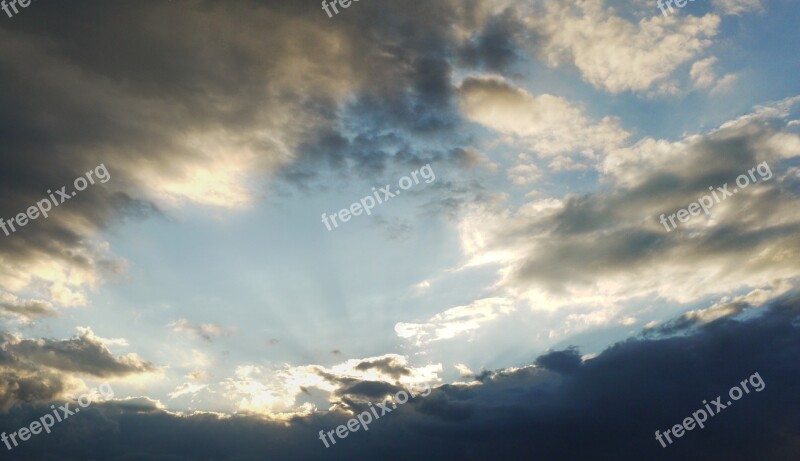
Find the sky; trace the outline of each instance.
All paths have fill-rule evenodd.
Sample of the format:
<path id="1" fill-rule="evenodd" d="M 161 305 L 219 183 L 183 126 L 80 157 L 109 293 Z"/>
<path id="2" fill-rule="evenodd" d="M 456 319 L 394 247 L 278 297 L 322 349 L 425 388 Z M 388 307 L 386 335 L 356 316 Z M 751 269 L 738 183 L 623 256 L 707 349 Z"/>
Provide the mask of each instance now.
<path id="1" fill-rule="evenodd" d="M 3 460 L 102 460 L 417 459 L 667 460 L 796 459 L 800 456 L 800 331 L 800 212 L 800 60 L 796 0 L 695 0 L 682 7 L 653 0 L 356 0 L 329 13 L 316 0 L 37 1 L 0 10 L 0 429 L 18 439 L 0 446 Z M 683 419 L 732 388 L 749 384 L 751 391 L 701 428 L 688 429 Z M 45 432 L 20 441 L 19 431 L 66 401 L 85 409 Z M 395 407 L 359 431 L 345 426 L 389 398 Z M 687 428 L 667 445 L 657 438 L 677 423 Z M 76 399 L 113 387 L 87 408 Z M 405 404 L 396 396 L 405 390 L 418 394 Z"/>

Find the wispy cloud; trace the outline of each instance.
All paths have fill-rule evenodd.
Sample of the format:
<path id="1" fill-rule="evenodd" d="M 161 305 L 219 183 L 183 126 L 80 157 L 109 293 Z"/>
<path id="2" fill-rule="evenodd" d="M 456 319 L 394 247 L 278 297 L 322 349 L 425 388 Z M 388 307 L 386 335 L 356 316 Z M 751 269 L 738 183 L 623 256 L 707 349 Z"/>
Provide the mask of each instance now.
<path id="1" fill-rule="evenodd" d="M 186 319 L 180 319 L 170 323 L 169 326 L 173 331 L 187 334 L 194 337 L 202 339 L 208 342 L 212 342 L 216 338 L 229 335 L 237 331 L 233 328 L 227 328 L 208 323 L 194 323 L 190 322 Z"/>

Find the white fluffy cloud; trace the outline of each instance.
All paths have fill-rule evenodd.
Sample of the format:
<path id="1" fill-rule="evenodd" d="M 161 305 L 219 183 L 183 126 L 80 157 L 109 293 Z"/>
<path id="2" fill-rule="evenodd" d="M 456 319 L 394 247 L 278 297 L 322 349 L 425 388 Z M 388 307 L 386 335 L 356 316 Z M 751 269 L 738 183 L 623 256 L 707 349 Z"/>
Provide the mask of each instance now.
<path id="1" fill-rule="evenodd" d="M 586 81 L 598 88 L 614 93 L 620 93 L 625 91 L 646 92 L 658 87 L 660 91 L 667 91 L 671 87 L 666 81 L 680 66 L 693 60 L 709 47 L 712 38 L 717 34 L 720 23 L 719 15 L 709 14 L 701 17 L 682 15 L 665 16 L 656 14 L 646 16 L 636 22 L 623 18 L 610 8 L 606 8 L 604 0 L 583 0 L 576 2 L 546 2 L 543 13 L 531 14 L 528 20 L 529 27 L 544 38 L 543 58 L 552 66 L 558 66 L 568 63 L 576 66 Z"/>
<path id="2" fill-rule="evenodd" d="M 730 89 L 737 80 L 738 76 L 732 73 L 719 77 L 714 68 L 718 61 L 716 57 L 711 57 L 694 62 L 690 71 L 690 77 L 694 84 L 695 88 L 704 89 L 711 88 L 712 94 L 721 92 Z"/>

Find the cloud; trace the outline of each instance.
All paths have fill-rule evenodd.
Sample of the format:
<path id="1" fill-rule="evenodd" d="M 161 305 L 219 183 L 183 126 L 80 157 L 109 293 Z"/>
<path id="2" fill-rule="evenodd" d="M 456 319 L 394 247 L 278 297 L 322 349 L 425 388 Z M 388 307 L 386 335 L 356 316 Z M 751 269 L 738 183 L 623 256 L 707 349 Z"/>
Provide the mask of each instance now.
<path id="1" fill-rule="evenodd" d="M 509 179 L 513 184 L 522 186 L 531 184 L 541 177 L 541 172 L 535 164 L 531 163 L 521 163 L 507 170 L 507 175 Z M 520 159 L 524 162 L 532 161 L 529 156 L 524 156 L 527 154 L 520 154 Z"/>
<path id="2" fill-rule="evenodd" d="M 739 77 L 735 74 L 727 74 L 720 78 L 715 71 L 713 67 L 719 61 L 714 56 L 694 62 L 690 71 L 690 76 L 693 81 L 696 88 L 704 89 L 711 88 L 711 93 L 714 94 L 728 90 L 736 82 Z"/>
<path id="3" fill-rule="evenodd" d="M 58 312 L 51 303 L 41 300 L 21 300 L 12 294 L 0 291 L 0 314 L 15 319 L 18 323 L 28 324 L 40 318 L 57 316 Z"/>
<path id="4" fill-rule="evenodd" d="M 535 364 L 539 367 L 556 372 L 563 375 L 568 375 L 579 371 L 582 363 L 581 357 L 577 349 L 573 347 L 566 350 L 550 352 L 537 358 Z"/>
<path id="5" fill-rule="evenodd" d="M 201 385 L 190 383 L 184 383 L 179 386 L 172 392 L 167 395 L 172 399 L 175 399 L 185 395 L 196 396 L 200 392 L 206 389 L 209 385 Z"/>
<path id="6" fill-rule="evenodd" d="M 482 325 L 495 319 L 502 315 L 509 314 L 515 310 L 513 302 L 504 298 L 488 298 L 475 301 L 470 305 L 454 307 L 432 317 L 424 323 L 406 323 L 402 322 L 395 325 L 395 331 L 399 337 L 413 341 L 418 345 L 426 344 L 431 342 L 449 339 L 462 335 L 476 332 Z"/>
<path id="7" fill-rule="evenodd" d="M 397 357 L 391 356 L 372 361 L 368 360 L 364 361 L 355 366 L 355 370 L 363 371 L 372 370 L 376 370 L 397 380 L 404 376 L 411 376 L 411 370 Z"/>
<path id="8" fill-rule="evenodd" d="M 542 37 L 544 44 L 539 53 L 552 66 L 560 66 L 568 63 L 576 66 L 585 80 L 596 87 L 612 93 L 620 93 L 625 91 L 646 92 L 655 88 L 656 92 L 668 91 L 669 85 L 667 79 L 682 65 L 695 59 L 710 46 L 712 38 L 717 35 L 721 19 L 712 13 L 701 17 L 674 14 L 666 17 L 660 14 L 644 15 L 637 23 L 616 14 L 614 9 L 606 8 L 604 0 L 588 0 L 575 3 L 545 2 L 543 9 L 530 13 L 526 23 Z"/>
<path id="9" fill-rule="evenodd" d="M 421 0 L 383 5 L 361 3 L 358 13 L 330 20 L 320 10 L 310 15 L 306 5 L 269 0 L 211 7 L 203 0 L 145 5 L 42 5 L 34 21 L 22 18 L 13 28 L 0 29 L 0 77 L 16 83 L 0 87 L 0 150 L 7 161 L 0 173 L 0 217 L 8 219 L 102 163 L 110 173 L 110 181 L 92 186 L 11 236 L 0 238 L 0 314 L 27 325 L 62 312 L 65 308 L 90 305 L 91 293 L 128 269 L 103 235 L 128 220 L 159 216 L 171 218 L 186 212 L 240 213 L 257 204 L 266 191 L 287 185 L 299 188 L 317 176 L 373 176 L 393 167 L 424 164 L 423 159 L 465 170 L 498 168 L 456 128 L 463 123 L 455 102 L 454 65 L 496 70 L 514 65 L 518 25 L 504 8 L 460 0 L 434 4 Z M 88 330 L 69 340 L 27 339 L 4 333 L 3 339 L 26 354 L 26 368 L 5 374 L 11 394 L 4 402 L 24 401 L 32 382 L 44 386 L 39 394 L 52 396 L 75 386 L 82 374 L 112 376 L 150 372 L 155 366 L 135 355 L 116 356 L 107 349 L 123 342 L 99 338 Z M 454 180 L 441 181 L 441 193 L 430 206 L 449 213 L 463 202 L 478 200 L 483 192 L 476 180 L 466 184 Z M 179 319 L 170 328 L 209 341 L 233 331 L 218 325 Z M 188 366 L 179 373 L 206 380 L 211 374 L 186 354 Z M 391 234 L 403 239 L 411 229 L 405 221 L 389 221 L 385 226 Z M 87 18 L 81 28 L 67 26 L 63 17 Z M 266 408 L 258 398 L 247 400 L 242 408 Z"/>
<path id="10" fill-rule="evenodd" d="M 713 69 L 713 65 L 717 63 L 717 58 L 713 57 L 709 57 L 695 62 L 692 66 L 690 72 L 690 76 L 694 82 L 695 86 L 699 88 L 708 88 L 716 81 L 717 76 Z"/>
<path id="11" fill-rule="evenodd" d="M 713 95 L 726 92 L 732 89 L 739 79 L 739 75 L 734 73 L 729 73 L 720 78 L 716 85 L 712 88 L 711 93 Z"/>
<path id="12" fill-rule="evenodd" d="M 523 296 L 547 306 L 587 303 L 570 312 L 567 325 L 631 324 L 629 315 L 597 305 L 661 297 L 687 303 L 724 290 L 777 293 L 796 274 L 796 221 L 793 217 L 800 175 L 785 164 L 797 151 L 797 137 L 780 129 L 764 114 L 678 141 L 649 139 L 623 148 L 627 133 L 614 118 L 593 119 L 583 107 L 557 95 L 535 94 L 498 77 L 460 77 L 514 69 L 522 39 L 552 66 L 574 66 L 587 82 L 607 92 L 655 92 L 671 87 L 673 75 L 704 56 L 719 25 L 718 16 L 630 19 L 592 0 L 572 6 L 549 2 L 542 13 L 518 22 L 507 1 L 361 2 L 333 21 L 299 3 L 268 0 L 214 5 L 201 0 L 156 4 L 41 4 L 34 21 L 23 18 L 1 32 L 0 76 L 16 84 L 0 87 L 0 133 L 7 165 L 0 181 L 0 216 L 10 216 L 25 210 L 51 188 L 66 184 L 102 161 L 112 173 L 112 181 L 86 191 L 51 216 L 0 242 L 0 313 L 30 323 L 67 307 L 88 304 L 89 292 L 126 267 L 100 235 L 122 219 L 198 207 L 235 213 L 255 204 L 276 178 L 297 187 L 326 174 L 370 178 L 396 166 L 434 159 L 459 168 L 498 168 L 462 134 L 463 115 L 548 158 L 519 157 L 503 171 L 518 188 L 534 184 L 544 166 L 563 172 L 599 165 L 604 187 L 583 195 L 541 198 L 516 208 L 516 201 L 483 191 L 481 184 L 442 179 L 436 206 L 449 212 L 477 199 L 457 228 L 470 264 L 499 263 L 500 296 L 453 308 L 416 323 L 399 324 L 398 334 L 418 343 L 477 337 L 486 325 L 511 312 Z M 675 337 L 635 338 L 586 361 L 575 350 L 555 351 L 529 361 L 537 365 L 481 373 L 478 384 L 445 386 L 393 414 L 362 439 L 327 450 L 318 445 L 316 431 L 336 427 L 362 404 L 410 383 L 440 381 L 441 364 L 414 364 L 406 355 L 390 354 L 327 365 L 290 366 L 242 365 L 223 383 L 208 383 L 207 358 L 199 356 L 180 372 L 204 383 L 172 383 L 170 396 L 181 399 L 221 389 L 237 406 L 238 415 L 170 415 L 159 402 L 143 397 L 101 405 L 14 453 L 21 459 L 96 459 L 228 459 L 352 457 L 396 456 L 453 459 L 523 458 L 534 448 L 541 459 L 591 459 L 601 452 L 617 458 L 658 459 L 676 455 L 660 451 L 642 427 L 666 427 L 684 414 L 664 414 L 693 391 L 700 399 L 720 386 L 707 376 L 740 378 L 758 365 L 777 394 L 761 409 L 740 410 L 771 437 L 735 431 L 736 416 L 699 441 L 681 440 L 708 459 L 747 455 L 755 459 L 790 459 L 797 446 L 796 424 L 781 417 L 796 388 L 796 303 L 760 310 L 754 319 L 738 315 L 755 312 L 734 297 L 664 324 Z M 4 427 L 20 427 L 48 410 L 19 404 L 45 404 L 77 386 L 79 377 L 122 377 L 154 372 L 155 366 L 134 354 L 113 355 L 108 347 L 124 347 L 125 339 L 102 339 L 86 328 L 70 340 L 28 339 L 4 333 L 0 353 L 0 406 L 13 412 L 0 418 Z M 715 210 L 713 217 L 664 236 L 653 218 L 758 161 L 774 163 L 775 178 Z M 171 328 L 209 341 L 233 331 L 217 325 L 180 319 Z M 737 441 L 754 441 L 751 454 L 724 445 L 720 432 Z M 734 77 L 714 75 L 706 89 L 729 88 Z M 407 234 L 406 222 L 388 222 L 392 235 Z M 516 118 L 504 119 L 488 112 L 493 107 Z M 88 19 L 79 28 L 67 17 Z"/>
<path id="13" fill-rule="evenodd" d="M 547 94 L 535 96 L 497 77 L 469 77 L 463 81 L 459 89 L 459 97 L 461 109 L 467 118 L 501 133 L 513 136 L 540 155 L 547 156 L 586 150 L 611 148 L 622 144 L 628 136 L 627 132 L 620 127 L 618 120 L 607 116 L 599 122 L 592 121 L 582 111 L 563 98 Z"/>
<path id="14" fill-rule="evenodd" d="M 128 217 L 177 214 L 191 206 L 234 213 L 253 206 L 263 195 L 267 184 L 284 183 L 299 187 L 326 173 L 376 175 L 392 165 L 420 164 L 431 158 L 466 166 L 471 162 L 467 139 L 450 138 L 460 120 L 453 101 L 452 65 L 502 67 L 513 62 L 514 22 L 499 10 L 459 0 L 433 5 L 421 0 L 385 5 L 360 4 L 359 13 L 331 20 L 323 14 L 309 14 L 306 6 L 271 0 L 211 7 L 201 0 L 150 5 L 130 4 L 121 9 L 108 5 L 46 5 L 37 10 L 37 21 L 21 20 L 13 28 L 0 30 L 0 40 L 7 44 L 0 52 L 0 77 L 16 83 L 0 88 L 1 149 L 9 160 L 0 179 L 0 217 L 16 216 L 56 189 L 103 163 L 111 174 L 109 182 L 93 186 L 11 236 L 0 239 L 0 288 L 18 297 L 24 289 L 38 289 L 36 296 L 56 307 L 86 305 L 88 293 L 110 277 L 125 271 L 125 264 L 98 234 Z M 63 16 L 90 18 L 81 29 L 62 24 Z M 428 140 L 447 132 L 436 149 L 419 148 L 418 139 Z M 211 27 L 220 33 L 213 39 L 204 31 Z M 419 33 L 406 34 L 408 24 Z M 502 60 L 494 51 L 507 50 Z"/>
<path id="15" fill-rule="evenodd" d="M 64 393 L 68 387 L 57 373 L 45 370 L 36 370 L 29 367 L 9 367 L 7 361 L 10 357 L 3 351 L 2 362 L 3 367 L 0 367 L 0 411 L 6 411 L 15 406 L 23 404 L 40 403 L 56 399 Z"/>
<path id="16" fill-rule="evenodd" d="M 203 340 L 208 342 L 212 342 L 214 338 L 230 335 L 236 331 L 235 329 L 222 327 L 214 324 L 202 323 L 192 323 L 185 319 L 180 319 L 177 321 L 171 322 L 169 325 L 174 332 L 185 333 L 189 335 Z"/>
<path id="17" fill-rule="evenodd" d="M 646 138 L 629 147 L 611 150 L 600 165 L 604 187 L 594 192 L 557 198 L 538 198 L 510 211 L 501 201 L 474 207 L 465 212 L 459 229 L 467 265 L 498 264 L 499 284 L 509 298 L 526 300 L 536 309 L 552 310 L 568 306 L 585 308 L 588 312 L 572 317 L 575 322 L 587 325 L 604 325 L 618 319 L 618 307 L 630 300 L 653 296 L 677 303 L 699 302 L 706 297 L 748 289 L 765 288 L 800 276 L 800 267 L 790 255 L 798 250 L 795 236 L 800 229 L 796 215 L 798 179 L 783 162 L 796 158 L 800 148 L 800 136 L 785 129 L 787 112 L 796 102 L 796 98 L 763 107 L 707 133 L 688 136 L 676 142 Z M 709 216 L 698 216 L 669 233 L 659 222 L 659 215 L 670 215 L 727 182 L 733 189 L 737 177 L 761 164 L 764 174 L 755 173 L 757 181 L 712 209 Z M 772 177 L 763 167 L 764 161 L 771 169 Z"/>
<path id="18" fill-rule="evenodd" d="M 45 339 L 27 339 L 8 333 L 0 333 L 0 406 L 0 410 L 4 411 L 21 404 L 33 404 L 46 402 L 65 397 L 68 393 L 82 391 L 86 387 L 81 378 L 112 378 L 116 379 L 159 371 L 152 363 L 143 360 L 135 354 L 120 356 L 113 355 L 105 345 L 103 338 L 96 337 L 90 328 L 79 328 L 78 334 L 67 340 Z M 111 340 L 111 344 L 123 344 L 118 340 Z"/>
<path id="19" fill-rule="evenodd" d="M 329 367 L 318 365 L 288 366 L 269 372 L 261 366 L 247 365 L 238 366 L 233 376 L 220 383 L 223 393 L 230 401 L 237 402 L 238 412 L 256 414 L 275 420 L 285 421 L 297 416 L 313 414 L 323 408 L 349 408 L 387 389 L 397 389 L 401 386 L 407 386 L 439 382 L 438 374 L 442 369 L 441 364 L 431 364 L 419 367 L 410 365 L 408 357 L 395 354 L 388 354 L 381 356 L 348 360 Z"/>
<path id="20" fill-rule="evenodd" d="M 460 376 L 463 377 L 469 377 L 474 376 L 475 373 L 467 366 L 463 364 L 457 364 L 453 366 L 458 370 Z"/>
<path id="21" fill-rule="evenodd" d="M 69 373 L 82 374 L 102 378 L 127 376 L 127 375 L 153 372 L 157 370 L 153 364 L 143 360 L 133 353 L 122 356 L 114 356 L 100 339 L 88 328 L 79 329 L 79 334 L 68 340 L 42 339 L 37 340 L 25 339 L 8 334 L 2 336 L 2 349 L 13 357 L 17 361 L 25 362 L 42 366 Z"/>
<path id="22" fill-rule="evenodd" d="M 735 317 L 749 310 L 757 309 L 766 306 L 768 302 L 791 291 L 792 285 L 785 281 L 780 281 L 776 286 L 765 289 L 760 288 L 743 295 L 731 298 L 727 296 L 718 302 L 707 308 L 688 311 L 677 318 L 660 325 L 655 324 L 646 326 L 644 333 L 647 336 L 665 337 L 676 334 L 683 334 L 719 319 Z"/>
<path id="23" fill-rule="evenodd" d="M 390 452 L 392 458 L 411 458 L 422 452 L 437 459 L 526 459 L 535 445 L 537 460 L 592 459 L 600 452 L 611 459 L 667 461 L 675 458 L 720 461 L 740 457 L 771 461 L 791 460 L 798 448 L 798 421 L 788 409 L 800 405 L 796 390 L 800 383 L 800 367 L 795 359 L 800 353 L 800 301 L 796 293 L 771 302 L 760 315 L 741 319 L 719 318 L 683 335 L 667 338 L 634 337 L 612 346 L 596 356 L 583 361 L 577 348 L 549 352 L 535 359 L 536 365 L 485 372 L 478 383 L 439 386 L 427 397 L 418 396 L 372 423 L 367 433 L 360 429 L 327 450 L 319 439 L 319 432 L 334 429 L 355 415 L 346 411 L 307 414 L 276 423 L 245 415 L 225 416 L 207 413 L 176 415 L 159 408 L 158 402 L 143 399 L 96 404 L 59 427 L 58 435 L 34 438 L 18 449 L 22 460 L 43 459 L 56 449 L 64 461 L 87 459 L 90 453 L 102 453 L 108 461 L 183 459 L 226 456 L 232 459 L 255 460 L 269 452 L 271 459 L 354 459 Z M 664 450 L 653 435 L 681 422 L 695 410 L 757 373 L 766 385 L 760 393 L 753 389 L 732 405 L 706 420 L 705 429 L 694 428 Z M 2 427 L 19 427 L 46 412 L 46 407 L 18 409 L 0 417 Z M 392 386 L 359 384 L 358 388 L 367 395 L 380 396 Z"/>
<path id="24" fill-rule="evenodd" d="M 746 13 L 762 11 L 764 7 L 761 0 L 712 0 L 712 4 L 724 14 L 733 15 L 739 15 Z"/>
<path id="25" fill-rule="evenodd" d="M 553 171 L 559 172 L 560 171 L 576 171 L 587 170 L 588 166 L 584 163 L 577 161 L 573 158 L 566 156 L 557 156 L 549 163 L 548 168 Z"/>

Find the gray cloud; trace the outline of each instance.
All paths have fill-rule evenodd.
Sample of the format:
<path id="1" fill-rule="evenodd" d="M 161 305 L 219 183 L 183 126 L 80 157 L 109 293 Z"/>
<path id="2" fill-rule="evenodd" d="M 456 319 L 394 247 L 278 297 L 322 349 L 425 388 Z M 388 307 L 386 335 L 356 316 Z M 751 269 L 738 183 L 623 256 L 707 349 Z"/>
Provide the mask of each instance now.
<path id="1" fill-rule="evenodd" d="M 509 217 L 508 211 L 495 205 L 473 218 L 481 222 L 490 238 L 479 252 L 506 251 L 512 254 L 503 285 L 516 292 L 528 292 L 555 305 L 570 301 L 591 303 L 598 290 L 612 297 L 605 300 L 618 301 L 652 293 L 684 302 L 695 301 L 710 294 L 769 285 L 777 280 L 797 277 L 800 273 L 796 258 L 787 256 L 797 252 L 800 223 L 796 210 L 798 199 L 798 176 L 794 165 L 800 140 L 796 134 L 786 130 L 787 109 L 796 103 L 796 99 L 784 101 L 728 123 L 708 133 L 673 142 L 645 139 L 631 146 L 612 150 L 602 161 L 604 187 L 600 191 L 579 195 L 569 195 L 558 201 L 533 201 Z M 757 180 L 712 208 L 708 217 L 702 214 L 668 232 L 658 219 L 671 214 L 726 184 L 733 191 L 737 177 L 766 162 L 772 174 L 754 173 Z M 712 272 L 714 283 L 708 283 Z"/>
<path id="2" fill-rule="evenodd" d="M 11 294 L 0 292 L 0 315 L 13 318 L 22 323 L 28 323 L 40 318 L 56 316 L 58 313 L 48 301 L 30 299 L 26 300 L 21 300 Z"/>
<path id="3" fill-rule="evenodd" d="M 399 379 L 403 376 L 408 376 L 412 374 L 409 368 L 392 357 L 387 357 L 378 360 L 370 361 L 365 361 L 355 366 L 355 369 L 361 371 L 376 370 L 395 379 Z"/>
<path id="4" fill-rule="evenodd" d="M 74 378 L 87 377 L 107 378 L 120 377 L 157 371 L 156 367 L 151 363 L 143 360 L 134 354 L 119 356 L 113 355 L 100 339 L 88 329 L 83 329 L 74 337 L 67 340 L 47 339 L 25 339 L 8 333 L 0 332 L 0 391 L 0 410 L 4 411 L 21 404 L 33 404 L 51 401 L 61 398 L 74 386 Z"/>
<path id="5" fill-rule="evenodd" d="M 149 362 L 142 360 L 134 354 L 123 356 L 114 356 L 101 340 L 92 334 L 91 330 L 85 329 L 79 334 L 67 340 L 45 339 L 23 339 L 4 333 L 1 337 L 0 348 L 11 357 L 14 363 L 21 363 L 41 367 L 45 367 L 65 372 L 101 377 L 123 376 L 156 371 L 155 366 Z"/>

